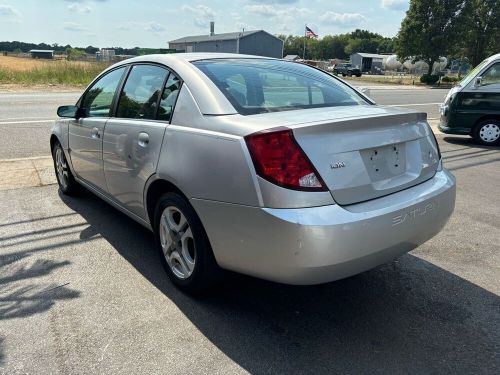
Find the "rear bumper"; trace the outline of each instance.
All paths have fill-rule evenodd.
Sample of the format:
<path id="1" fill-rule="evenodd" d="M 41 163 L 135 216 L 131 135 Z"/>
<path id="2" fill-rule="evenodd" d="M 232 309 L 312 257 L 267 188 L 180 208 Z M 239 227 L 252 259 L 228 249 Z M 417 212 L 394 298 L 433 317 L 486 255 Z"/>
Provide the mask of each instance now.
<path id="1" fill-rule="evenodd" d="M 319 207 L 292 209 L 280 209 L 260 208 L 193 199 L 192 203 L 204 224 L 218 263 L 223 268 L 283 283 L 307 285 L 327 282 L 353 275 L 387 262 L 427 241 L 441 230 L 453 212 L 455 201 L 455 178 L 444 169 L 438 172 L 432 179 L 409 189 L 366 202 L 348 206 L 331 205 Z"/>

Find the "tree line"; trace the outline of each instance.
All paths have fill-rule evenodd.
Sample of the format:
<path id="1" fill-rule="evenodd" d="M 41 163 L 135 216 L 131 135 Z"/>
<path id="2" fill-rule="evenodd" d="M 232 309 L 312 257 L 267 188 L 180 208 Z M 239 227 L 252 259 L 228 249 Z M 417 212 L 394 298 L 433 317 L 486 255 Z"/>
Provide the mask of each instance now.
<path id="1" fill-rule="evenodd" d="M 304 40 L 306 44 L 305 59 L 324 60 L 335 58 L 344 60 L 348 60 L 351 54 L 358 52 L 375 53 L 393 53 L 395 48 L 395 38 L 382 37 L 382 35 L 365 30 L 357 29 L 350 33 L 334 35 L 327 35 L 319 39 L 310 39 L 303 36 L 281 35 L 277 36 L 284 41 L 284 56 L 289 55 L 298 55 L 302 57 L 304 53 Z"/>
<path id="2" fill-rule="evenodd" d="M 52 44 L 40 43 L 39 44 L 16 41 L 0 41 L 0 51 L 19 53 L 26 53 L 33 49 L 53 50 L 57 53 L 65 53 L 69 55 L 75 56 L 83 54 L 94 54 L 101 49 L 97 47 L 92 46 L 82 47 L 73 47 L 70 45 L 60 45 L 56 43 Z M 131 48 L 113 47 L 107 47 L 115 50 L 115 53 L 119 55 L 142 55 L 156 53 L 161 53 L 167 51 L 167 49 L 144 48 L 138 47 Z"/>

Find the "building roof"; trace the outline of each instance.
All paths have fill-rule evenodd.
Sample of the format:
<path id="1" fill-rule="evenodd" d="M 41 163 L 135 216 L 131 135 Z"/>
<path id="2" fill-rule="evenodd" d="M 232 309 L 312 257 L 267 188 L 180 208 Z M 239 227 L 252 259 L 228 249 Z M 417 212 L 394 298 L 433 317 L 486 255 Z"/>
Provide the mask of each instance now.
<path id="1" fill-rule="evenodd" d="M 389 56 L 389 55 L 374 54 L 370 53 L 362 53 L 359 52 L 354 54 L 355 55 L 360 55 L 361 57 L 372 58 L 380 58 L 382 59 Z"/>
<path id="2" fill-rule="evenodd" d="M 283 58 L 286 60 L 293 60 L 300 59 L 299 55 L 287 55 Z"/>
<path id="3" fill-rule="evenodd" d="M 190 43 L 210 41 L 234 40 L 256 33 L 264 31 L 265 30 L 254 30 L 252 31 L 245 31 L 239 32 L 223 33 L 211 35 L 205 35 L 189 36 L 169 41 L 169 43 Z"/>
<path id="4" fill-rule="evenodd" d="M 32 53 L 31 52 L 52 53 L 55 51 L 53 50 L 45 50 L 33 49 L 28 52 Z"/>

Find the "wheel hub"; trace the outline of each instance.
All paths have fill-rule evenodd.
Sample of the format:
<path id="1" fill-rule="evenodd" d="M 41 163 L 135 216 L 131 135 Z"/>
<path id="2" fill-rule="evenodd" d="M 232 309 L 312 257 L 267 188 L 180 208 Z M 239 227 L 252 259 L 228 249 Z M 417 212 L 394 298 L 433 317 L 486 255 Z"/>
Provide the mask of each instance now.
<path id="1" fill-rule="evenodd" d="M 181 279 L 186 279 L 193 273 L 195 265 L 196 257 L 194 242 L 194 238 L 189 224 L 183 213 L 176 206 L 170 206 L 165 208 L 161 215 L 159 232 L 161 245 L 165 259 L 169 267 L 175 276 Z"/>
<path id="2" fill-rule="evenodd" d="M 494 124 L 484 124 L 479 131 L 479 135 L 482 141 L 489 143 L 495 142 L 500 136 L 500 128 L 498 125 Z"/>

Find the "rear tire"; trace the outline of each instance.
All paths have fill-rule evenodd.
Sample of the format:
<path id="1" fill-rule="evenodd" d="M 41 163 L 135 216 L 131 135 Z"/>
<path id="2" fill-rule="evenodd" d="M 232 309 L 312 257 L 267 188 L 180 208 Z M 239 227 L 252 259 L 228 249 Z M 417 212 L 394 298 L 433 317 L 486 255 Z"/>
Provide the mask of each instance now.
<path id="1" fill-rule="evenodd" d="M 500 144 L 500 121 L 492 119 L 488 119 L 479 123 L 474 127 L 472 135 L 476 142 L 480 144 L 487 145 L 496 145 Z"/>
<path id="2" fill-rule="evenodd" d="M 208 238 L 201 222 L 193 208 L 186 199 L 177 193 L 169 192 L 161 196 L 157 204 L 155 212 L 154 228 L 155 240 L 161 262 L 172 283 L 187 293 L 199 293 L 205 291 L 221 279 L 222 272 L 215 260 Z"/>
<path id="3" fill-rule="evenodd" d="M 59 142 L 56 142 L 53 148 L 52 153 L 53 160 L 56 177 L 60 190 L 63 194 L 68 195 L 73 195 L 79 192 L 80 187 L 76 181 L 70 169 L 63 149 Z"/>

